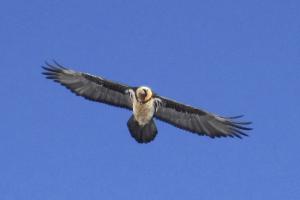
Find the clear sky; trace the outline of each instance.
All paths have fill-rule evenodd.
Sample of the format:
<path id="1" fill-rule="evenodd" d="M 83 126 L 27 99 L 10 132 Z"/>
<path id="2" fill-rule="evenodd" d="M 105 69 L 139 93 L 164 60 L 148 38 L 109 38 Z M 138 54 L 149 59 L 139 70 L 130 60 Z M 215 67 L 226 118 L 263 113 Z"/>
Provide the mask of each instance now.
<path id="1" fill-rule="evenodd" d="M 40 1 L 36 0 L 20 1 L 2 1 L 0 9 L 1 122 L 0 129 L 0 200 L 47 200 L 150 199 L 198 199 L 205 200 L 224 199 L 228 200 L 237 199 L 250 200 L 254 199 L 293 200 L 300 199 L 300 135 L 299 131 L 300 95 L 300 0 L 254 0 L 248 1 L 228 0 L 181 1 L 175 0 L 134 0 Z M 134 86 L 147 85 L 161 95 L 225 116 L 245 114 L 244 119 L 254 122 L 250 137 L 243 139 L 212 139 L 195 135 L 175 128 L 157 120 L 159 134 L 151 144 L 141 145 L 131 138 L 126 125 L 130 112 L 98 103 L 90 102 L 74 95 L 64 88 L 45 79 L 41 74 L 41 64 L 52 59 L 77 70 L 98 75 Z"/>

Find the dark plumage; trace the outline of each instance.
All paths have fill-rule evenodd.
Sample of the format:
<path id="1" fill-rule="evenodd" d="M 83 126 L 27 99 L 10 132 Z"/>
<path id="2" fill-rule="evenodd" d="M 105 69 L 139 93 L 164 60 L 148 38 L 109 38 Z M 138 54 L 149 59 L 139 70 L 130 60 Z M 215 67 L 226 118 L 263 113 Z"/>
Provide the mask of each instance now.
<path id="1" fill-rule="evenodd" d="M 166 98 L 160 97 L 162 101 L 160 108 L 155 114 L 155 117 L 161 120 L 171 124 L 179 128 L 201 135 L 206 135 L 212 138 L 217 137 L 224 137 L 228 136 L 241 138 L 241 136 L 248 136 L 243 131 L 252 129 L 244 126 L 252 123 L 250 122 L 239 122 L 234 120 L 243 116 L 229 117 L 223 117 L 204 111 L 205 110 L 196 109 L 190 106 L 178 103 L 172 100 Z"/>
<path id="2" fill-rule="evenodd" d="M 132 110 L 132 105 L 129 96 L 124 92 L 131 87 L 117 83 L 98 77 L 85 73 L 77 72 L 66 68 L 56 62 L 54 66 L 46 62 L 46 66 L 42 66 L 45 71 L 43 73 L 47 78 L 59 83 L 67 88 L 72 92 L 79 96 L 81 96 L 89 100 L 95 101 L 108 104 L 115 106 L 126 108 Z"/>
<path id="3" fill-rule="evenodd" d="M 132 136 L 140 143 L 147 143 L 155 138 L 157 131 L 153 118 L 154 117 L 177 127 L 201 135 L 206 135 L 212 138 L 219 137 L 236 137 L 240 138 L 248 135 L 244 132 L 252 129 L 246 126 L 252 122 L 241 122 L 236 119 L 243 116 L 231 117 L 222 117 L 215 114 L 180 103 L 170 99 L 165 98 L 153 93 L 150 88 L 144 86 L 140 87 L 132 87 L 105 79 L 101 77 L 94 76 L 86 73 L 78 72 L 68 69 L 54 61 L 54 64 L 47 63 L 43 67 L 46 78 L 54 80 L 67 88 L 72 92 L 89 100 L 95 101 L 131 110 L 133 110 L 133 115 L 130 119 L 127 124 Z"/>

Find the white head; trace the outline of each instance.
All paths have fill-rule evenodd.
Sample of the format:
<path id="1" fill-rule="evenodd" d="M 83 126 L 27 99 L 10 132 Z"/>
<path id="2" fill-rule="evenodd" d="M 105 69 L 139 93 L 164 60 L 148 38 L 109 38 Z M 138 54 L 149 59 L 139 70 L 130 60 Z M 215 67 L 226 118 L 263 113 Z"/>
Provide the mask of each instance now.
<path id="1" fill-rule="evenodd" d="M 137 88 L 136 93 L 137 100 L 141 103 L 145 103 L 151 99 L 153 95 L 153 94 L 150 88 L 145 86 L 140 86 L 142 87 Z"/>

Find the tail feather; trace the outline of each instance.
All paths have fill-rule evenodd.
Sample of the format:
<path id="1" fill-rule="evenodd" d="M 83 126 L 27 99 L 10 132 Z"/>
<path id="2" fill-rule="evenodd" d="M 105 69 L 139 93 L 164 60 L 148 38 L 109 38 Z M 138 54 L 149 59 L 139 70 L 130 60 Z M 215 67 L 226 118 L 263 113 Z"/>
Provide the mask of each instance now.
<path id="1" fill-rule="evenodd" d="M 132 115 L 128 121 L 127 124 L 129 131 L 130 132 L 132 137 L 139 143 L 148 143 L 152 141 L 155 137 L 157 134 L 157 129 L 153 119 L 147 124 L 141 127 L 135 119 L 133 115 Z"/>

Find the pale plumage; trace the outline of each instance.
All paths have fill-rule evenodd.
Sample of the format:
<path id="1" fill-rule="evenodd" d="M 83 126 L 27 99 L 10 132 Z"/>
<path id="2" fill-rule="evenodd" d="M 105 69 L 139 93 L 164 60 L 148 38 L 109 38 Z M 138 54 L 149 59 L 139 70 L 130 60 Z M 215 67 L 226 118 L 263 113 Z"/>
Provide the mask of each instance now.
<path id="1" fill-rule="evenodd" d="M 68 69 L 55 62 L 53 64 L 47 64 L 42 68 L 46 69 L 43 73 L 48 79 L 52 79 L 66 87 L 76 94 L 90 100 L 128 109 L 133 111 L 133 116 L 128 120 L 127 125 L 132 136 L 140 143 L 147 143 L 153 140 L 157 133 L 157 129 L 153 119 L 154 118 L 164 121 L 182 129 L 201 135 L 206 135 L 212 138 L 217 137 L 235 137 L 248 136 L 243 131 L 252 130 L 247 126 L 251 122 L 239 122 L 235 120 L 242 116 L 232 117 L 223 117 L 186 105 L 177 102 L 157 95 L 150 88 L 145 86 L 137 87 L 132 87 L 105 79 L 101 77 L 94 76 L 86 73 L 78 72 Z"/>

